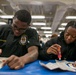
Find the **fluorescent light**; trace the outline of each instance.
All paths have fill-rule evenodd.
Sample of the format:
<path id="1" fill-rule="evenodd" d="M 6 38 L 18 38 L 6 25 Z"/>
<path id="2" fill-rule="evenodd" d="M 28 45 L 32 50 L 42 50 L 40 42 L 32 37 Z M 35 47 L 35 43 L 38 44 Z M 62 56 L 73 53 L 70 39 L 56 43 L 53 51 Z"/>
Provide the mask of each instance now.
<path id="1" fill-rule="evenodd" d="M 60 25 L 65 26 L 67 25 L 67 23 L 63 23 Z"/>
<path id="2" fill-rule="evenodd" d="M 45 16 L 39 15 L 32 15 L 32 19 L 45 19 Z"/>
<path id="3" fill-rule="evenodd" d="M 1 18 L 6 18 L 4 19 L 13 18 L 13 15 L 0 15 Z"/>
<path id="4" fill-rule="evenodd" d="M 58 28 L 58 30 L 64 30 L 66 28 Z"/>
<path id="5" fill-rule="evenodd" d="M 76 16 L 67 16 L 66 19 L 76 19 Z"/>
<path id="6" fill-rule="evenodd" d="M 5 25 L 7 23 L 3 22 L 0 22 L 0 25 Z"/>
<path id="7" fill-rule="evenodd" d="M 37 29 L 36 27 L 32 27 L 30 28 Z"/>
<path id="8" fill-rule="evenodd" d="M 41 29 L 51 29 L 51 27 L 41 27 Z"/>
<path id="9" fill-rule="evenodd" d="M 39 15 L 34 15 L 30 17 L 32 17 L 32 19 L 45 19 L 45 16 Z M 1 18 L 7 18 L 5 19 L 9 18 L 13 18 L 14 15 L 0 15 Z"/>
<path id="10" fill-rule="evenodd" d="M 46 23 L 33 23 L 33 25 L 46 25 Z"/>
<path id="11" fill-rule="evenodd" d="M 44 33 L 52 33 L 52 31 L 44 31 Z"/>

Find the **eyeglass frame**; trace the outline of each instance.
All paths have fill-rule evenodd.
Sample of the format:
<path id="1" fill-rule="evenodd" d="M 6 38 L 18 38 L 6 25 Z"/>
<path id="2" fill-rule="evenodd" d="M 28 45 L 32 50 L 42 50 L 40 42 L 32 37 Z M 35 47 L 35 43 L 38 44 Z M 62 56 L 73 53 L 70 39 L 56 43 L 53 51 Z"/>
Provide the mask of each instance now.
<path id="1" fill-rule="evenodd" d="M 27 28 L 23 29 L 25 28 L 19 28 L 14 24 L 12 22 L 12 27 L 14 30 L 18 30 L 20 32 L 24 32 L 28 29 Z"/>

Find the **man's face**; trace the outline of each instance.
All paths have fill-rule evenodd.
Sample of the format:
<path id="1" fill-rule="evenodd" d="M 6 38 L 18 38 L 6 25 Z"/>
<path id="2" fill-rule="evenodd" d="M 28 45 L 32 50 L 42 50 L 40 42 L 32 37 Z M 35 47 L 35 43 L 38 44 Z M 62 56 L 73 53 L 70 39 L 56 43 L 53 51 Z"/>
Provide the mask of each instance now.
<path id="1" fill-rule="evenodd" d="M 13 19 L 12 28 L 15 36 L 19 36 L 24 33 L 29 26 L 28 24 L 27 26 L 27 23 L 21 21 L 16 18 Z"/>
<path id="2" fill-rule="evenodd" d="M 76 28 L 72 28 L 71 26 L 67 28 L 64 34 L 64 39 L 67 44 L 74 43 L 72 42 L 76 41 Z"/>

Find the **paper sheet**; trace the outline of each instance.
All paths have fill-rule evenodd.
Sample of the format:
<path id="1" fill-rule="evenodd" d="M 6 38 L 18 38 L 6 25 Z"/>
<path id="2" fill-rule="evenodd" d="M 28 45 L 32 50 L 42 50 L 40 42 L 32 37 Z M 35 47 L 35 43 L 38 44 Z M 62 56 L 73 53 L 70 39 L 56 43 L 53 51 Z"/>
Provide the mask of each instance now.
<path id="1" fill-rule="evenodd" d="M 55 63 L 50 63 L 52 62 L 45 64 L 41 62 L 39 62 L 41 65 L 51 70 L 58 68 L 58 65 Z"/>
<path id="2" fill-rule="evenodd" d="M 50 63 L 45 64 L 41 62 L 39 62 L 40 64 L 41 65 L 51 70 L 53 70 L 59 68 L 62 70 L 73 71 L 71 72 L 76 72 L 76 68 L 72 67 L 74 66 L 72 65 L 67 64 L 70 63 L 72 64 L 74 62 L 65 61 L 67 60 L 60 61 L 56 60 L 56 63 L 48 62 Z"/>
<path id="3" fill-rule="evenodd" d="M 0 57 L 0 70 L 3 66 L 4 61 L 8 58 L 5 57 Z"/>

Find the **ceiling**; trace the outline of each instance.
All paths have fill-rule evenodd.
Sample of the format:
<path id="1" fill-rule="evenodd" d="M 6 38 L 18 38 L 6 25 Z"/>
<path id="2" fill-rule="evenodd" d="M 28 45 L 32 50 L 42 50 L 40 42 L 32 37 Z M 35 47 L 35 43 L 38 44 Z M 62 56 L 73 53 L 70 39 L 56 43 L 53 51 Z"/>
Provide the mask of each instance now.
<path id="1" fill-rule="evenodd" d="M 63 30 L 58 30 L 59 27 L 64 27 L 66 26 L 61 26 L 61 23 L 67 23 L 67 22 L 71 20 L 69 19 L 65 19 L 66 16 L 76 16 L 76 9 L 75 11 L 76 7 L 76 0 L 46 0 L 48 1 L 44 0 L 37 0 L 39 1 L 35 0 L 0 0 L 0 9 L 3 11 L 0 11 L 0 15 L 13 15 L 17 10 L 24 9 L 28 10 L 31 14 L 32 15 L 43 15 L 46 17 L 43 19 L 32 19 L 31 26 L 32 24 L 32 27 L 36 27 L 36 28 L 38 32 L 41 36 L 45 37 L 46 32 L 45 34 L 44 31 L 50 31 L 48 32 L 52 31 L 52 33 L 57 33 L 58 34 Z M 44 25 L 38 25 L 40 26 L 34 25 L 32 23 L 33 23 L 35 22 L 43 22 L 47 24 L 43 26 Z M 49 27 L 52 29 L 41 29 L 41 27 Z M 3 21 L 7 22 L 9 20 L 0 18 L 1 21 Z M 51 33 L 47 33 L 50 35 Z"/>

